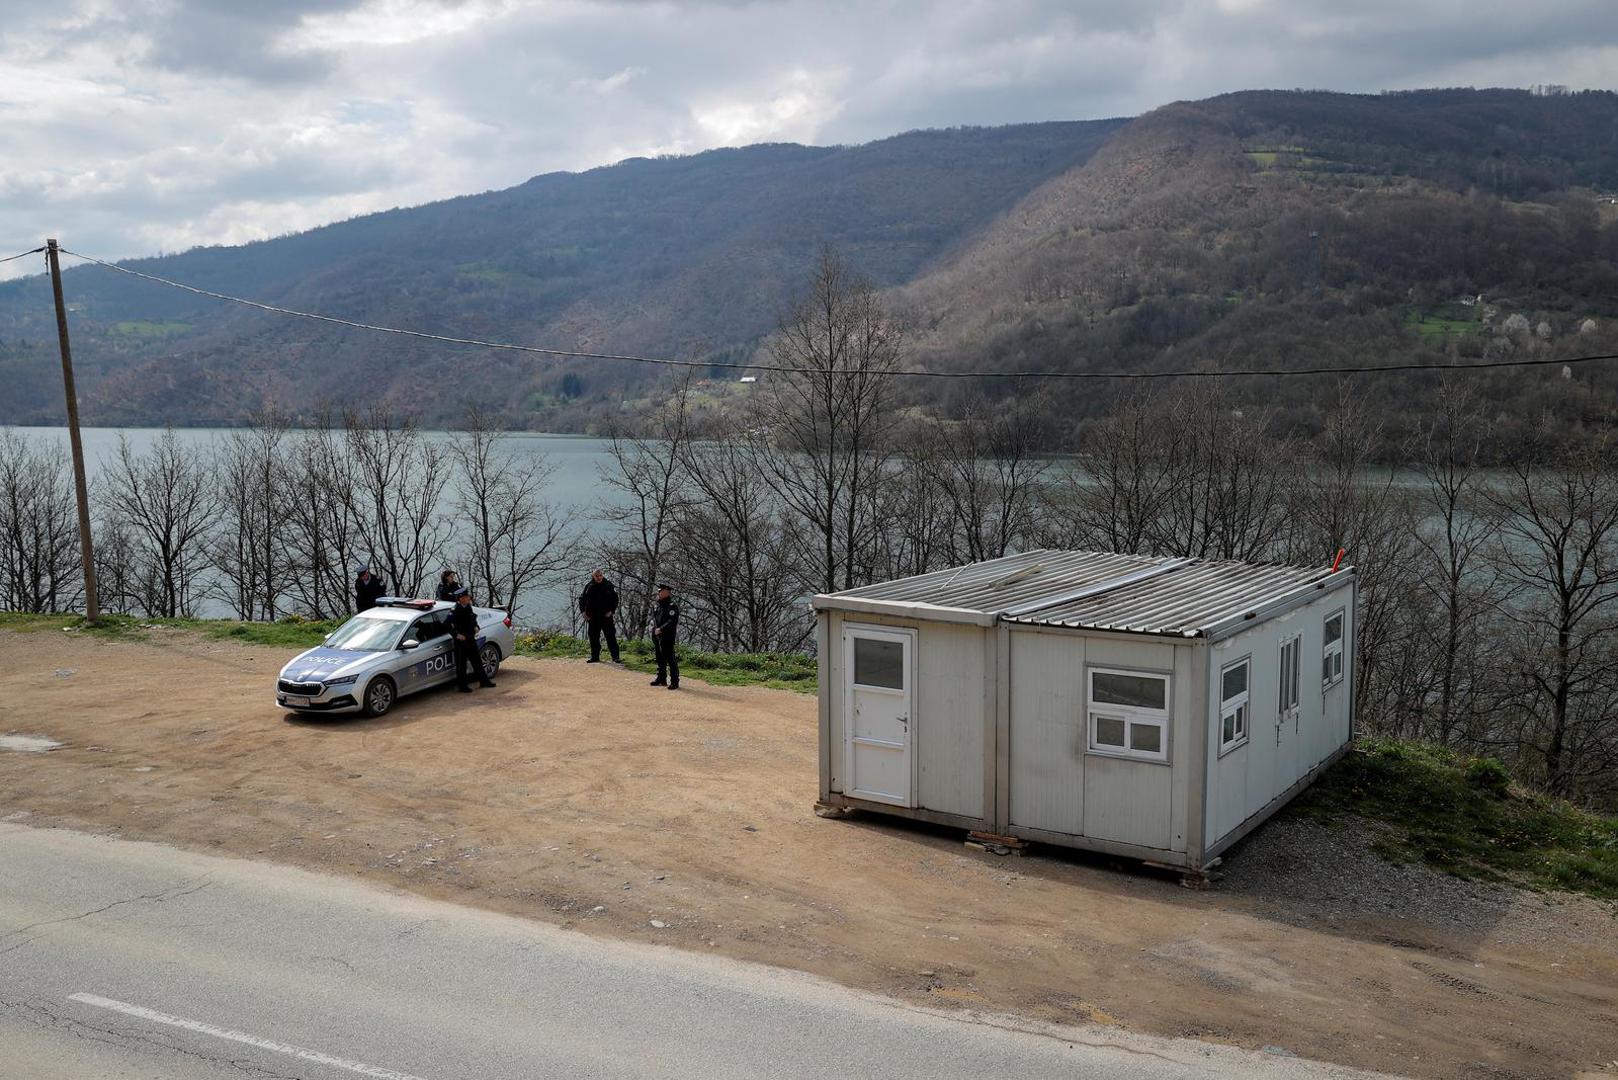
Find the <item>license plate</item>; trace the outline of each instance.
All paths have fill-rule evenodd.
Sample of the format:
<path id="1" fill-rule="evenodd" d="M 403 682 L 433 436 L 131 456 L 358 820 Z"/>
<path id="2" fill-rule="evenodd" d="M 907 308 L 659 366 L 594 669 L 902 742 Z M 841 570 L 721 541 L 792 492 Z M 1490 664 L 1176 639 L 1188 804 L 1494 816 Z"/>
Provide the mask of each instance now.
<path id="1" fill-rule="evenodd" d="M 310 704 L 312 699 L 306 696 L 301 696 L 288 695 L 286 699 L 287 705 L 298 706 L 306 706 Z"/>

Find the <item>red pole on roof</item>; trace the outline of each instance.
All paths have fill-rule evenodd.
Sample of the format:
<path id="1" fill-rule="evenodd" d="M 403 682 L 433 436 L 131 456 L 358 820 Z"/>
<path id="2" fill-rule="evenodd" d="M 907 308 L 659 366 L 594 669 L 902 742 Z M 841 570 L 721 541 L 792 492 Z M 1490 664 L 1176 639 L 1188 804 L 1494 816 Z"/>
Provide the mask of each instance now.
<path id="1" fill-rule="evenodd" d="M 1331 569 L 1333 573 L 1337 572 L 1346 553 L 1346 548 L 1340 547 L 1333 562 Z"/>

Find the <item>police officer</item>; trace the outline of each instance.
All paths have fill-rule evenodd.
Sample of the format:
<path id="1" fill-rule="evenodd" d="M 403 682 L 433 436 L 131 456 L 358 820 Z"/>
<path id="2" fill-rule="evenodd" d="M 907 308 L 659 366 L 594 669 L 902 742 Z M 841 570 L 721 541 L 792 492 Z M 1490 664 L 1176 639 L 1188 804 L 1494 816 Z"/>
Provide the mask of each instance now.
<path id="1" fill-rule="evenodd" d="M 589 663 L 600 663 L 601 636 L 605 633 L 611 659 L 615 663 L 621 662 L 614 622 L 614 614 L 618 605 L 618 595 L 612 582 L 605 578 L 603 571 L 598 568 L 592 574 L 579 599 L 579 610 L 587 621 L 590 650 Z"/>
<path id="2" fill-rule="evenodd" d="M 363 563 L 359 566 L 355 586 L 356 611 L 361 612 L 368 610 L 375 606 L 377 600 L 386 593 L 386 583 L 379 577 L 371 573 L 368 564 Z"/>
<path id="3" fill-rule="evenodd" d="M 454 601 L 462 587 L 454 570 L 442 570 L 440 583 L 436 591 L 436 599 L 440 601 Z"/>
<path id="4" fill-rule="evenodd" d="M 671 690 L 679 690 L 679 672 L 676 651 L 676 638 L 679 616 L 679 605 L 673 600 L 671 587 L 666 582 L 658 585 L 657 602 L 653 614 L 652 627 L 657 665 L 657 674 L 650 686 L 665 686 Z"/>
<path id="5" fill-rule="evenodd" d="M 478 620 L 472 605 L 470 592 L 463 587 L 457 591 L 455 606 L 450 612 L 449 621 L 453 642 L 458 688 L 461 692 L 471 692 L 467 669 L 469 664 L 475 671 L 482 687 L 496 686 L 485 673 L 477 645 Z"/>

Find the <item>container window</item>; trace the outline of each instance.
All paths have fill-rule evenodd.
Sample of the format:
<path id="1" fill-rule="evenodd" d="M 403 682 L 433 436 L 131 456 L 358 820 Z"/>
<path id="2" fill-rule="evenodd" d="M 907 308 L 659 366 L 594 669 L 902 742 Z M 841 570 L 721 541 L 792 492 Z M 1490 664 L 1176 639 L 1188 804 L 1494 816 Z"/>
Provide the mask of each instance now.
<path id="1" fill-rule="evenodd" d="M 1244 658 L 1225 666 L 1221 672 L 1220 739 L 1220 753 L 1230 750 L 1246 742 L 1249 722 L 1250 698 L 1249 690 L 1251 665 L 1250 658 Z"/>
<path id="2" fill-rule="evenodd" d="M 1093 673 L 1092 694 L 1094 702 L 1140 708 L 1166 709 L 1167 679 L 1161 676 L 1098 671 Z"/>
<path id="3" fill-rule="evenodd" d="M 1161 674 L 1114 670 L 1091 669 L 1089 673 L 1088 704 L 1091 751 L 1100 754 L 1160 762 L 1168 761 L 1169 677 Z"/>
<path id="4" fill-rule="evenodd" d="M 1299 670 L 1301 637 L 1294 636 L 1282 642 L 1280 648 L 1280 660 L 1278 710 L 1281 717 L 1291 717 L 1297 712 L 1299 701 Z"/>
<path id="5" fill-rule="evenodd" d="M 1323 688 L 1329 688 L 1343 679 L 1345 610 L 1340 609 L 1327 616 L 1324 626 L 1324 640 L 1322 660 L 1322 680 Z"/>
<path id="6" fill-rule="evenodd" d="M 1095 719 L 1096 742 L 1100 745 L 1122 749 L 1125 745 L 1125 739 L 1127 722 L 1123 718 L 1098 715 Z"/>
<path id="7" fill-rule="evenodd" d="M 902 642 L 856 636 L 853 640 L 854 656 L 854 683 L 863 686 L 899 690 L 904 690 L 904 646 Z"/>
<path id="8" fill-rule="evenodd" d="M 1149 724 L 1133 724 L 1130 729 L 1130 747 L 1131 751 L 1157 755 L 1162 753 L 1162 740 L 1163 730 L 1161 726 Z"/>

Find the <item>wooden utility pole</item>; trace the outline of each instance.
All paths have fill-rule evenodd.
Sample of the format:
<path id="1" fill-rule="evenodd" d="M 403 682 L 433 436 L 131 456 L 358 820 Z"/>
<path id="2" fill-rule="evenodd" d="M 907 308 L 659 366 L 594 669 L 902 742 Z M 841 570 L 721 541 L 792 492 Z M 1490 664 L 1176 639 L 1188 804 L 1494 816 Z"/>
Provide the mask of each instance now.
<path id="1" fill-rule="evenodd" d="M 78 513 L 78 522 L 83 570 L 85 610 L 87 620 L 93 624 L 99 619 L 99 614 L 86 475 L 79 423 L 78 406 L 73 370 L 66 309 L 61 281 L 57 239 L 47 239 L 47 258 L 54 295 Z"/>

